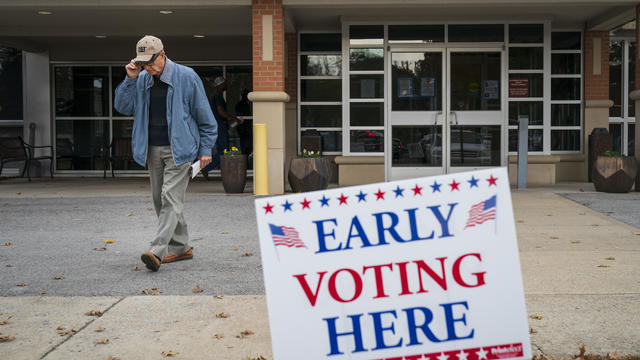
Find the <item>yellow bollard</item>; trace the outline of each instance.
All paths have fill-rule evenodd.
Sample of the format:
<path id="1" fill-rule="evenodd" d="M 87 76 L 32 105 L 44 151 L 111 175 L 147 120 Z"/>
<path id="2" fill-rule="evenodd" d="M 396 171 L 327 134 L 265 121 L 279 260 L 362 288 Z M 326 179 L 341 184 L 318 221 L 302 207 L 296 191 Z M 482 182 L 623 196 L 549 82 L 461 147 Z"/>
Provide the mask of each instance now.
<path id="1" fill-rule="evenodd" d="M 266 124 L 253 124 L 253 137 L 254 145 L 253 149 L 254 153 L 254 170 L 253 174 L 254 182 L 254 195 L 269 195 L 268 182 L 268 171 L 267 148 L 267 137 Z"/>

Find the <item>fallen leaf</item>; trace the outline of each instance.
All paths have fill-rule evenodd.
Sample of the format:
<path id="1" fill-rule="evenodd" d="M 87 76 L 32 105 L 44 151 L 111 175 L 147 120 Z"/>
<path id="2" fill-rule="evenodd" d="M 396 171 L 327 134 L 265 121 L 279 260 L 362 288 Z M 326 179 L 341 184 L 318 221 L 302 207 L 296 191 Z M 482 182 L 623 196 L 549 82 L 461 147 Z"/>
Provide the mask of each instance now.
<path id="1" fill-rule="evenodd" d="M 11 246 L 14 245 L 10 242 L 6 242 L 2 245 L 5 246 Z"/>
<path id="2" fill-rule="evenodd" d="M 221 295 L 216 295 L 215 298 L 217 299 L 221 299 L 224 297 Z"/>
<path id="3" fill-rule="evenodd" d="M 102 327 L 99 327 L 95 329 L 94 332 L 102 332 L 106 330 L 106 329 Z"/>
<path id="4" fill-rule="evenodd" d="M 604 258 L 607 260 L 615 260 L 615 257 L 606 257 L 608 258 Z"/>
<path id="5" fill-rule="evenodd" d="M 584 189 L 582 188 L 579 189 L 580 192 L 584 192 Z"/>
<path id="6" fill-rule="evenodd" d="M 515 222 L 519 223 L 523 223 L 526 221 L 522 220 L 518 220 Z"/>
<path id="7" fill-rule="evenodd" d="M 17 192 L 17 195 L 21 195 L 22 193 L 21 192 Z"/>
<path id="8" fill-rule="evenodd" d="M 59 331 L 64 330 L 64 327 L 60 325 L 55 329 Z"/>
<path id="9" fill-rule="evenodd" d="M 100 339 L 96 339 L 95 344 L 109 344 L 110 340 L 106 338 L 98 338 Z"/>
<path id="10" fill-rule="evenodd" d="M 163 357 L 171 357 L 179 354 L 179 353 L 171 351 L 172 350 L 166 350 L 162 352 Z"/>
<path id="11" fill-rule="evenodd" d="M 584 213 L 578 213 L 578 215 L 583 216 L 586 214 Z"/>
<path id="12" fill-rule="evenodd" d="M 39 294 L 42 295 L 46 294 L 47 291 L 43 289 L 43 290 L 40 291 Z"/>
<path id="13" fill-rule="evenodd" d="M 153 291 L 158 290 L 158 288 L 156 287 L 150 289 Z"/>
<path id="14" fill-rule="evenodd" d="M 27 286 L 27 283 L 20 283 L 15 286 L 19 287 L 23 287 Z"/>
<path id="15" fill-rule="evenodd" d="M 540 320 L 543 319 L 544 315 L 537 313 L 535 314 L 533 314 L 529 316 L 532 319 Z"/>
<path id="16" fill-rule="evenodd" d="M 229 232 L 223 232 L 220 234 L 229 234 Z"/>
<path id="17" fill-rule="evenodd" d="M 551 236 L 550 239 L 559 239 L 559 237 L 555 236 Z"/>
<path id="18" fill-rule="evenodd" d="M 111 239 L 107 239 L 103 241 L 107 244 L 110 244 L 115 242 L 115 240 Z"/>
<path id="19" fill-rule="evenodd" d="M 640 237 L 640 232 L 633 232 L 633 235 L 639 235 Z"/>
<path id="20" fill-rule="evenodd" d="M 612 246 L 613 248 L 618 249 L 621 247 L 617 246 L 613 245 L 615 246 Z"/>
<path id="21" fill-rule="evenodd" d="M 606 268 L 610 267 L 610 265 L 602 264 L 601 264 L 596 267 L 602 268 Z"/>
<path id="22" fill-rule="evenodd" d="M 236 251 L 239 249 L 236 247 L 232 247 L 231 249 L 232 251 Z"/>
<path id="23" fill-rule="evenodd" d="M 530 334 L 534 334 L 539 332 L 538 331 L 530 327 L 529 332 Z"/>
<path id="24" fill-rule="evenodd" d="M 596 226 L 601 226 L 598 224 L 592 224 L 590 225 L 595 227 Z"/>
<path id="25" fill-rule="evenodd" d="M 64 276 L 60 275 L 58 275 L 53 278 L 56 280 L 63 280 L 64 278 Z"/>
<path id="26" fill-rule="evenodd" d="M 73 329 L 66 329 L 68 330 L 58 332 L 59 335 L 62 336 L 68 335 L 70 336 L 76 333 L 77 331 Z"/>
<path id="27" fill-rule="evenodd" d="M 142 270 L 142 267 L 140 266 L 134 266 L 133 269 L 134 271 L 138 271 Z"/>
<path id="28" fill-rule="evenodd" d="M 614 214 L 614 212 L 612 211 L 608 211 L 605 213 L 610 214 Z"/>
<path id="29" fill-rule="evenodd" d="M 163 292 L 159 291 L 155 291 L 150 293 L 152 294 L 150 295 L 159 295 Z"/>
<path id="30" fill-rule="evenodd" d="M 7 325 L 12 323 L 9 321 L 11 318 L 11 316 L 8 317 L 8 318 L 2 321 L 0 321 L 0 325 Z"/>
<path id="31" fill-rule="evenodd" d="M 101 317 L 104 314 L 100 311 L 96 310 L 92 310 L 88 312 L 84 315 L 91 316 Z"/>
<path id="32" fill-rule="evenodd" d="M 0 336 L 0 343 L 4 342 L 8 342 L 12 341 L 16 339 L 15 336 Z"/>
<path id="33" fill-rule="evenodd" d="M 203 289 L 198 286 L 200 285 L 196 285 L 194 289 L 192 289 L 192 292 L 195 293 L 200 293 L 205 291 Z"/>
<path id="34" fill-rule="evenodd" d="M 133 213 L 129 213 L 125 215 L 128 217 L 133 216 Z"/>
<path id="35" fill-rule="evenodd" d="M 118 357 L 112 356 L 110 356 L 106 359 L 109 360 L 120 360 L 120 358 Z"/>
<path id="36" fill-rule="evenodd" d="M 570 242 L 573 244 L 577 244 L 582 242 L 578 240 L 574 240 Z"/>
<path id="37" fill-rule="evenodd" d="M 553 216 L 553 214 L 548 214 L 545 216 Z"/>
<path id="38" fill-rule="evenodd" d="M 100 247 L 98 248 L 93 248 L 93 250 L 98 251 L 105 251 L 108 249 L 105 247 Z"/>
<path id="39" fill-rule="evenodd" d="M 10 267 L 9 268 L 14 266 L 11 264 L 7 264 L 6 267 Z"/>
<path id="40" fill-rule="evenodd" d="M 244 257 L 248 257 L 253 256 L 253 254 L 248 252 L 246 253 L 245 253 L 242 255 L 240 256 Z"/>
<path id="41" fill-rule="evenodd" d="M 217 333 L 212 336 L 216 339 L 222 339 L 224 335 L 221 333 Z"/>
<path id="42" fill-rule="evenodd" d="M 230 315 L 226 313 L 222 312 L 215 315 L 217 316 L 215 317 L 220 318 L 228 318 Z"/>
<path id="43" fill-rule="evenodd" d="M 143 289 L 141 292 L 146 295 L 149 295 L 149 290 L 147 289 Z"/>
<path id="44" fill-rule="evenodd" d="M 148 211 L 152 211 L 154 209 L 152 208 L 147 208 Z"/>

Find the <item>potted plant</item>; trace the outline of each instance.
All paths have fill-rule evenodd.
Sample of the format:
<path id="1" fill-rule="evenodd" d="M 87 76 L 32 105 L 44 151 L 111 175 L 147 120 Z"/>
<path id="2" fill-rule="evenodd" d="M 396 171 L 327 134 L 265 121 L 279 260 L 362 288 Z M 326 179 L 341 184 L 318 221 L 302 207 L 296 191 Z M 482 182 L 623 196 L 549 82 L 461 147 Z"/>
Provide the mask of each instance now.
<path id="1" fill-rule="evenodd" d="M 233 146 L 231 150 L 225 149 L 223 154 L 220 158 L 220 166 L 223 186 L 225 191 L 228 193 L 243 193 L 246 183 L 247 155 L 241 153 L 237 147 Z"/>
<path id="2" fill-rule="evenodd" d="M 329 159 L 322 157 L 320 151 L 310 151 L 303 149 L 301 157 L 297 157 L 292 159 L 289 167 L 288 178 L 290 184 L 293 192 L 302 192 L 327 189 L 331 172 Z"/>
<path id="3" fill-rule="evenodd" d="M 634 183 L 638 170 L 637 160 L 632 156 L 626 156 L 617 152 L 610 151 L 606 151 L 603 156 L 598 156 L 592 170 L 592 180 L 597 191 L 616 193 L 625 193 L 630 191 Z"/>

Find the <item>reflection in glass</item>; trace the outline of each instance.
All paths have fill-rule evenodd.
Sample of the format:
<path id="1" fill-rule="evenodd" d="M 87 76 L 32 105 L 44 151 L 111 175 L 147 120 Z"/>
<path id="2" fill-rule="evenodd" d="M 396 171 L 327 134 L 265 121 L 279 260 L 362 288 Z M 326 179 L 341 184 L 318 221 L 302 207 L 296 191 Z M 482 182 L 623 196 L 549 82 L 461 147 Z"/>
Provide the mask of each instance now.
<path id="1" fill-rule="evenodd" d="M 396 167 L 411 166 L 442 166 L 442 126 L 392 126 L 392 166 Z"/>
<path id="2" fill-rule="evenodd" d="M 529 119 L 528 125 L 543 125 L 543 102 L 542 101 L 538 102 L 509 102 L 509 125 L 518 125 L 519 115 L 527 115 Z"/>
<path id="3" fill-rule="evenodd" d="M 580 130 L 551 130 L 551 151 L 580 151 Z"/>
<path id="4" fill-rule="evenodd" d="M 451 68 L 451 91 L 451 110 L 458 111 L 500 110 L 501 106 L 501 92 L 500 88 L 501 70 L 501 54 L 498 52 L 454 52 L 450 54 Z"/>
<path id="5" fill-rule="evenodd" d="M 341 33 L 327 34 L 319 34 L 300 34 L 300 51 L 341 51 Z"/>
<path id="6" fill-rule="evenodd" d="M 22 52 L 14 48 L 0 46 L 0 120 L 23 120 L 23 102 L 22 79 Z"/>
<path id="7" fill-rule="evenodd" d="M 636 42 L 630 42 L 628 49 L 628 85 L 629 93 L 635 89 L 635 69 L 636 47 Z M 635 101 L 628 99 L 628 117 L 635 117 Z"/>
<path id="8" fill-rule="evenodd" d="M 299 58 L 301 62 L 300 66 L 301 76 L 341 76 L 341 55 L 303 55 Z"/>
<path id="9" fill-rule="evenodd" d="M 223 75 L 223 68 L 220 66 L 193 66 L 192 68 L 200 77 L 203 83 L 207 97 L 210 100 L 216 88 L 213 85 L 215 78 Z"/>
<path id="10" fill-rule="evenodd" d="M 444 25 L 388 25 L 388 31 L 389 43 L 423 43 L 444 42 Z"/>
<path id="11" fill-rule="evenodd" d="M 56 116 L 100 117 L 104 117 L 109 116 L 109 92 L 108 88 L 109 84 L 108 67 L 61 66 L 55 68 L 55 98 Z"/>
<path id="12" fill-rule="evenodd" d="M 459 25 L 451 24 L 448 28 L 448 42 L 504 42 L 504 24 L 485 24 Z"/>
<path id="13" fill-rule="evenodd" d="M 442 85 L 442 52 L 425 52 L 423 53 L 392 53 L 392 111 L 437 111 L 442 110 L 442 92 L 439 90 Z"/>
<path id="14" fill-rule="evenodd" d="M 342 127 L 342 105 L 301 105 L 301 127 Z"/>
<path id="15" fill-rule="evenodd" d="M 623 78 L 622 74 L 623 56 L 623 49 L 624 45 L 623 41 L 612 40 L 610 44 L 609 55 L 609 98 L 614 102 L 613 106 L 609 108 L 609 117 L 622 117 L 622 101 L 623 83 L 622 85 Z"/>
<path id="16" fill-rule="evenodd" d="M 580 117 L 581 119 L 581 108 L 580 104 L 551 104 L 551 126 L 580 126 L 581 124 Z"/>
<path id="17" fill-rule="evenodd" d="M 532 152 L 535 151 L 539 152 L 543 151 L 543 129 L 529 129 L 528 132 L 528 151 Z M 509 129 L 509 152 L 518 152 L 518 129 Z"/>
<path id="18" fill-rule="evenodd" d="M 144 167 L 141 166 L 134 161 L 132 155 L 131 141 L 132 133 L 133 120 L 113 120 L 113 134 L 111 154 L 110 155 L 112 160 L 111 164 L 114 170 L 144 170 Z"/>
<path id="19" fill-rule="evenodd" d="M 612 137 L 612 151 L 618 152 L 621 153 L 622 151 L 622 139 L 623 141 L 622 132 L 622 125 L 624 124 L 618 123 L 610 123 L 609 126 L 609 133 Z"/>
<path id="20" fill-rule="evenodd" d="M 635 156 L 635 124 L 628 124 L 628 149 L 627 154 L 630 156 Z"/>
<path id="21" fill-rule="evenodd" d="M 366 153 L 373 152 L 384 152 L 384 130 L 350 130 L 350 152 L 362 152 Z"/>
<path id="22" fill-rule="evenodd" d="M 543 47 L 509 47 L 509 69 L 514 70 L 543 70 Z"/>
<path id="23" fill-rule="evenodd" d="M 542 44 L 544 41 L 544 24 L 509 24 L 509 43 L 537 43 Z"/>
<path id="24" fill-rule="evenodd" d="M 363 99 L 384 98 L 383 91 L 383 74 L 377 75 L 373 74 L 367 75 L 350 75 L 350 96 L 352 99 L 361 98 Z"/>
<path id="25" fill-rule="evenodd" d="M 451 162 L 451 166 L 499 166 L 501 153 L 500 148 L 500 126 L 451 126 L 450 150 Z"/>
<path id="26" fill-rule="evenodd" d="M 581 54 L 561 54 L 552 54 L 552 74 L 581 74 Z"/>
<path id="27" fill-rule="evenodd" d="M 543 74 L 509 74 L 509 79 L 525 79 L 528 84 L 528 97 L 536 97 L 538 98 L 543 97 Z M 517 97 L 526 97 L 524 96 L 513 96 L 517 94 L 511 94 L 510 90 L 510 95 L 512 98 Z M 517 95 L 521 94 L 519 91 Z"/>
<path id="28" fill-rule="evenodd" d="M 247 94 L 252 91 L 252 67 L 248 65 L 234 65 L 226 67 L 226 77 L 228 84 L 228 89 L 226 92 L 226 99 L 229 111 L 232 111 L 235 115 L 242 116 L 250 116 L 252 113 L 252 104 L 247 98 L 243 99 L 242 95 L 243 91 Z M 247 122 L 245 122 L 245 127 Z"/>
<path id="29" fill-rule="evenodd" d="M 310 80 L 300 80 L 301 101 L 342 101 L 342 79 L 312 79 Z"/>
<path id="30" fill-rule="evenodd" d="M 369 103 L 355 102 L 350 102 L 350 113 L 349 120 L 351 126 L 384 126 L 384 103 L 382 102 Z"/>
<path id="31" fill-rule="evenodd" d="M 384 60 L 383 62 L 384 50 L 381 48 L 363 48 L 359 49 L 350 49 L 350 70 L 353 71 L 380 70 L 384 70 Z"/>
<path id="32" fill-rule="evenodd" d="M 322 138 L 322 148 L 324 152 L 342 152 L 342 131 L 319 131 L 320 135 Z"/>
<path id="33" fill-rule="evenodd" d="M 104 170 L 104 163 L 103 150 L 108 144 L 109 128 L 108 121 L 98 120 L 56 120 L 56 170 Z"/>
<path id="34" fill-rule="evenodd" d="M 124 66 L 111 66 L 112 90 L 112 97 L 115 103 L 115 91 L 118 86 L 122 83 L 127 75 Z M 113 106 L 112 112 L 112 116 L 117 117 L 127 116 L 120 113 Z"/>
<path id="35" fill-rule="evenodd" d="M 349 28 L 349 37 L 351 45 L 372 44 L 383 44 L 384 32 L 384 27 L 381 25 L 351 25 Z"/>
<path id="36" fill-rule="evenodd" d="M 581 79 L 579 78 L 551 78 L 551 100 L 581 100 L 581 89 L 580 85 Z"/>
<path id="37" fill-rule="evenodd" d="M 552 50 L 581 50 L 581 32 L 552 32 Z"/>

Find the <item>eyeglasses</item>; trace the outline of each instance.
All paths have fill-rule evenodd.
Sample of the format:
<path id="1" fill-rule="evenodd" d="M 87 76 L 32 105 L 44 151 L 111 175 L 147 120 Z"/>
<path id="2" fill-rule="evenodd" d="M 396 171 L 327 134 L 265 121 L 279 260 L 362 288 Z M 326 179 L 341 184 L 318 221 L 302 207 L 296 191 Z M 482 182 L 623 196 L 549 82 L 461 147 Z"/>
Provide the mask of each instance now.
<path id="1" fill-rule="evenodd" d="M 152 65 L 159 56 L 162 53 L 160 52 L 155 54 L 154 54 L 150 60 L 145 62 L 143 61 L 137 61 L 136 63 L 144 67 L 144 66 L 148 66 Z"/>

